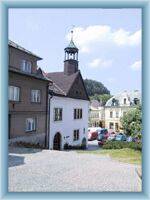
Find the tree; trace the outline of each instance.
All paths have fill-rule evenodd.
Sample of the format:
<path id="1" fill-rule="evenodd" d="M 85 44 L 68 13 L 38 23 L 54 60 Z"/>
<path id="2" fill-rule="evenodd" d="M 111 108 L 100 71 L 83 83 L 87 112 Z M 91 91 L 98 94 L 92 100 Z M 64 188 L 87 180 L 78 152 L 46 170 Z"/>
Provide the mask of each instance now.
<path id="1" fill-rule="evenodd" d="M 90 97 L 91 100 L 96 100 L 100 102 L 101 102 L 102 106 L 104 106 L 108 100 L 113 96 L 109 94 L 104 94 L 100 95 L 96 94 L 95 95 Z"/>
<path id="2" fill-rule="evenodd" d="M 89 79 L 85 79 L 84 82 L 87 92 L 89 96 L 93 96 L 97 94 L 97 95 L 106 94 L 110 94 L 110 91 L 100 82 L 93 80 Z"/>
<path id="3" fill-rule="evenodd" d="M 137 106 L 136 108 L 133 108 L 124 115 L 121 119 L 121 121 L 123 129 L 128 136 L 139 136 L 141 135 L 142 127 L 142 117 L 141 106 Z"/>

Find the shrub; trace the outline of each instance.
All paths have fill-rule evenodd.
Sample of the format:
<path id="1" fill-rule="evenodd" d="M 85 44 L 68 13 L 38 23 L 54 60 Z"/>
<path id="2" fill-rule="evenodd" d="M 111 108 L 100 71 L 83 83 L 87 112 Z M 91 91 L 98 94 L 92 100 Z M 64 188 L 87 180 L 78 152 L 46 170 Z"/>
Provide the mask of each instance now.
<path id="1" fill-rule="evenodd" d="M 44 146 L 43 146 L 38 143 L 37 144 L 29 143 L 21 141 L 18 142 L 17 143 L 16 141 L 15 146 L 19 147 L 32 148 L 44 148 Z"/>
<path id="2" fill-rule="evenodd" d="M 104 149 L 116 149 L 129 148 L 140 151 L 142 151 L 142 144 L 140 141 L 139 143 L 131 142 L 115 141 L 106 141 L 106 143 L 104 143 L 103 148 Z"/>
<path id="3" fill-rule="evenodd" d="M 68 145 L 67 142 L 64 146 L 64 150 L 81 150 L 82 148 L 82 150 L 86 149 L 86 146 L 84 144 L 78 145 Z"/>
<path id="4" fill-rule="evenodd" d="M 70 149 L 69 148 L 69 147 L 68 143 L 65 143 L 64 146 L 64 150 Z"/>

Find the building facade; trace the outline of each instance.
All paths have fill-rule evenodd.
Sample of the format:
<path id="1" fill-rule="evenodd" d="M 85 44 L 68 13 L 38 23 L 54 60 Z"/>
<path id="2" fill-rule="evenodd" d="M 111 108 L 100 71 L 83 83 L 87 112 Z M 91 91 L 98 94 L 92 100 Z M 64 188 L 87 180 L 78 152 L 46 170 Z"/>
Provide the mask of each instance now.
<path id="1" fill-rule="evenodd" d="M 104 128 L 105 126 L 105 116 L 104 107 L 102 106 L 101 105 L 97 100 L 91 100 L 89 115 L 89 126 L 92 127 L 100 127 Z"/>
<path id="2" fill-rule="evenodd" d="M 53 82 L 52 91 L 52 95 L 50 101 L 50 130 L 49 147 L 50 149 L 59 150 L 64 149 L 64 145 L 77 146 L 87 146 L 88 121 L 89 100 L 84 84 L 82 76 L 78 68 L 78 49 L 75 45 L 72 39 L 71 40 L 69 46 L 65 48 L 65 53 L 64 68 L 63 72 L 48 73 L 47 76 Z"/>
<path id="3" fill-rule="evenodd" d="M 141 104 L 141 95 L 139 91 L 137 90 L 130 92 L 125 91 L 121 93 L 114 96 L 107 101 L 104 107 L 100 106 L 96 108 L 91 106 L 91 116 L 95 111 L 98 113 L 101 113 L 101 116 L 104 116 L 104 127 L 108 129 L 111 129 L 117 132 L 121 131 L 122 129 L 121 120 L 120 120 L 129 110 L 134 108 L 138 105 Z M 94 125 L 94 122 L 99 122 L 101 121 L 101 119 L 100 115 L 97 114 L 97 118 L 96 119 L 92 118 L 89 119 L 94 121 L 92 125 Z M 98 126 L 102 127 L 101 125 Z M 97 125 L 99 123 L 95 124 Z M 98 118 L 99 117 L 99 120 Z"/>
<path id="4" fill-rule="evenodd" d="M 48 92 L 49 82 L 44 76 L 42 71 L 37 65 L 37 61 L 42 59 L 40 57 L 25 49 L 13 42 L 9 40 L 9 142 L 11 143 L 18 142 L 22 142 L 34 144 L 38 144 L 45 147 L 48 133 L 47 130 L 48 112 L 47 114 L 48 100 Z"/>

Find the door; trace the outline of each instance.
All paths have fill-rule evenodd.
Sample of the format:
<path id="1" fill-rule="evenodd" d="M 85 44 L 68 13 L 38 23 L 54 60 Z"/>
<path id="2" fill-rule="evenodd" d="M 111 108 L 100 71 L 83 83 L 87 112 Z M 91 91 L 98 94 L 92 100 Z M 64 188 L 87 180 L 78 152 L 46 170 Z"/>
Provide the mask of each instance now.
<path id="1" fill-rule="evenodd" d="M 61 134 L 59 132 L 55 134 L 53 144 L 53 149 L 56 150 L 61 150 Z"/>

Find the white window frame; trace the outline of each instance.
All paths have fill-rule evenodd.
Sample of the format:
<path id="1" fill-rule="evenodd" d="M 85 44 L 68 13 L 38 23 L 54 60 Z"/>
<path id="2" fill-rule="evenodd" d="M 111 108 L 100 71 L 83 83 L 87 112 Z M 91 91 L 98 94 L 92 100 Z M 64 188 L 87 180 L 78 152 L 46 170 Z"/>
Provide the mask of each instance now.
<path id="1" fill-rule="evenodd" d="M 114 122 L 110 122 L 109 125 L 109 129 L 114 129 Z"/>
<path id="2" fill-rule="evenodd" d="M 59 108 L 55 107 L 54 110 L 54 121 L 57 122 L 58 121 L 62 121 L 63 119 L 63 108 Z M 58 116 L 56 118 L 56 109 L 58 113 L 57 114 Z M 61 112 L 61 116 L 60 114 Z"/>
<path id="3" fill-rule="evenodd" d="M 31 61 L 28 61 L 23 59 L 22 61 L 21 59 L 21 70 L 28 73 L 31 73 L 32 66 Z"/>
<path id="4" fill-rule="evenodd" d="M 119 112 L 116 111 L 116 118 L 119 118 Z"/>
<path id="5" fill-rule="evenodd" d="M 15 86 L 9 86 L 9 100 L 12 101 L 19 101 L 20 99 L 20 88 Z"/>
<path id="6" fill-rule="evenodd" d="M 36 131 L 36 118 L 27 118 L 26 121 L 26 132 Z"/>
<path id="7" fill-rule="evenodd" d="M 41 91 L 36 89 L 31 89 L 31 102 L 36 103 L 40 103 L 41 101 Z"/>
<path id="8" fill-rule="evenodd" d="M 80 137 L 80 133 L 79 129 L 75 129 L 73 132 L 73 141 L 78 141 Z"/>
<path id="9" fill-rule="evenodd" d="M 82 119 L 83 117 L 83 109 L 81 108 L 74 108 L 73 114 L 73 118 L 76 120 L 77 119 Z"/>
<path id="10" fill-rule="evenodd" d="M 113 118 L 113 111 L 110 111 L 110 118 Z"/>
<path id="11" fill-rule="evenodd" d="M 124 98 L 123 101 L 124 105 L 128 104 L 127 103 L 127 98 Z"/>

